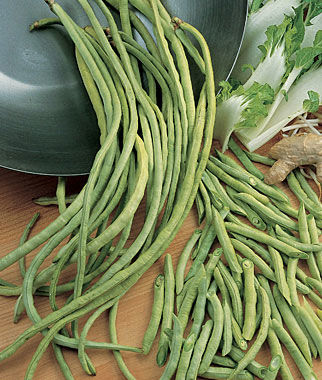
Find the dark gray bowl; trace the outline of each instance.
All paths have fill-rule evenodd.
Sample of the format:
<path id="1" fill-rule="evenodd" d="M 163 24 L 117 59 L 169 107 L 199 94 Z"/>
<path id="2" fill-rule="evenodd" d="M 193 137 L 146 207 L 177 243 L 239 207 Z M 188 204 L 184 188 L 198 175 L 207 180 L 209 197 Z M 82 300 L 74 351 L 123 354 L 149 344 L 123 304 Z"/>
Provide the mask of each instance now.
<path id="1" fill-rule="evenodd" d="M 29 26 L 35 20 L 52 15 L 43 0 L 2 0 L 0 11 L 0 154 L 0 166 L 31 173 L 58 175 L 75 175 L 88 173 L 95 155 L 99 147 L 99 135 L 95 117 L 80 78 L 75 61 L 72 43 L 62 27 L 51 27 L 47 29 L 30 33 Z M 196 26 L 205 36 L 213 54 L 216 82 L 227 78 L 234 64 L 241 42 L 245 24 L 247 8 L 247 0 L 240 1 L 228 0 L 166 0 L 164 4 L 172 15 L 176 15 Z M 59 2 L 81 26 L 89 23 L 76 0 L 60 0 Z"/>

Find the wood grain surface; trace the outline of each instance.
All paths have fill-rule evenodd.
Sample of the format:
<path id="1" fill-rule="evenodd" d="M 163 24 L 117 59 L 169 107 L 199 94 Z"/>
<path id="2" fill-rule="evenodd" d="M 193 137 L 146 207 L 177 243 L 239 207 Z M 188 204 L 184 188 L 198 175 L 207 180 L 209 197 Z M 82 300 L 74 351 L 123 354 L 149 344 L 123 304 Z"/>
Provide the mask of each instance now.
<path id="1" fill-rule="evenodd" d="M 32 233 L 38 232 L 58 215 L 56 207 L 43 207 L 33 204 L 32 198 L 46 195 L 50 196 L 55 195 L 56 179 L 52 177 L 31 175 L 0 168 L 0 238 L 1 256 L 16 248 L 25 226 L 35 212 L 39 211 L 42 215 Z M 153 296 L 153 282 L 155 277 L 162 272 L 163 256 L 144 275 L 139 281 L 120 301 L 117 324 L 119 343 L 135 346 L 140 346 L 149 320 Z M 13 324 L 13 312 L 16 297 L 0 297 L 0 350 L 4 349 L 11 342 L 31 324 L 25 313 L 17 324 Z M 14 356 L 0 363 L 0 380 L 19 380 L 24 378 L 24 373 L 33 354 L 42 337 L 39 333 L 18 350 Z M 157 344 L 154 344 L 151 353 L 146 356 L 134 353 L 124 353 L 124 359 L 137 380 L 158 380 L 163 369 L 158 368 L 155 362 Z M 87 350 L 97 370 L 96 380 L 106 379 L 117 380 L 124 378 L 118 368 L 111 352 L 95 350 Z M 197 226 L 196 210 L 192 209 L 187 219 L 175 239 L 167 250 L 172 256 L 175 265 L 183 247 L 192 232 Z M 41 380 L 45 379 L 56 380 L 63 379 L 50 347 L 41 360 L 33 380 Z M 109 341 L 108 326 L 108 315 L 106 311 L 95 323 L 89 334 L 90 339 L 100 341 Z M 83 371 L 79 363 L 76 351 L 65 349 L 64 354 L 76 380 L 84 380 L 89 378 Z M 22 281 L 19 273 L 18 264 L 15 264 L 1 273 L 1 277 L 19 285 Z M 36 297 L 37 309 L 42 317 L 49 312 L 49 306 L 46 298 Z M 68 180 L 68 188 L 70 192 L 80 189 L 85 179 L 84 177 L 73 177 Z M 262 364 L 267 364 L 270 359 L 269 349 L 266 342 L 257 358 Z M 288 356 L 287 359 L 295 379 L 302 379 L 293 361 Z M 314 360 L 314 369 L 321 380 L 322 377 L 322 363 Z M 134 225 L 139 226 L 144 217 L 142 212 L 137 215 Z M 65 280 L 75 273 L 74 268 L 64 275 Z M 34 254 L 31 253 L 27 259 L 27 266 Z M 293 204 L 297 202 L 292 197 Z"/>

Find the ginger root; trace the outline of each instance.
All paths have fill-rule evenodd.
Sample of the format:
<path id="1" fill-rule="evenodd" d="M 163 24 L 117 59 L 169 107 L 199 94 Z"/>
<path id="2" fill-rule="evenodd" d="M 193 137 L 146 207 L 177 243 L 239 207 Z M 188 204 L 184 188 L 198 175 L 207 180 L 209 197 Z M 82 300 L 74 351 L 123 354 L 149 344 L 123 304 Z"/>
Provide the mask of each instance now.
<path id="1" fill-rule="evenodd" d="M 307 165 L 316 165 L 316 172 L 318 181 L 322 184 L 322 136 L 311 133 L 304 135 L 296 135 L 291 137 L 285 138 L 277 143 L 269 150 L 268 155 L 277 160 L 266 174 L 264 179 L 267 184 L 274 184 L 283 181 L 290 172 L 298 166 Z"/>

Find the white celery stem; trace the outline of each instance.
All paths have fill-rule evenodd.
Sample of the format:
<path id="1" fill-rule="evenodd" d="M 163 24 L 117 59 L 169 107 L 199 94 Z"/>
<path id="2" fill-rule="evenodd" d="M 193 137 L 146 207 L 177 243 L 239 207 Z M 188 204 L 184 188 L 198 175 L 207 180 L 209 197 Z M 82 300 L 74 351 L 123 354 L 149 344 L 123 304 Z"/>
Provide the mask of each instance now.
<path id="1" fill-rule="evenodd" d="M 266 126 L 274 114 L 277 108 L 281 102 L 284 98 L 283 92 L 288 93 L 289 89 L 296 79 L 301 71 L 301 68 L 294 68 L 289 75 L 287 79 L 281 89 L 278 93 L 274 101 L 270 106 L 268 110 L 268 116 L 261 122 L 259 124 L 256 128 L 245 128 L 240 130 L 236 130 L 235 132 L 239 140 L 249 149 L 248 146 L 249 142 L 263 132 Z"/>
<path id="2" fill-rule="evenodd" d="M 322 82 L 320 79 L 322 76 L 322 66 L 317 69 L 309 71 L 302 76 L 291 88 L 288 94 L 288 100 L 283 99 L 277 109 L 273 116 L 267 124 L 265 130 L 252 139 L 246 139 L 244 135 L 242 141 L 249 151 L 254 151 L 263 145 L 272 138 L 285 126 L 296 117 L 304 113 L 303 105 L 303 101 L 308 98 L 308 91 L 314 91 L 321 95 L 322 93 Z"/>
<path id="3" fill-rule="evenodd" d="M 300 0 L 273 0 L 268 2 L 256 12 L 252 14 L 248 18 L 244 37 L 240 52 L 232 73 L 231 77 L 237 79 L 244 83 L 249 78 L 251 74 L 250 70 L 242 71 L 241 69 L 244 64 L 250 64 L 255 67 L 257 66 L 263 53 L 258 48 L 258 46 L 264 43 L 266 39 L 265 31 L 269 26 L 274 24 L 277 25 L 283 21 L 285 15 L 294 15 L 294 8 L 300 5 Z"/>
<path id="4" fill-rule="evenodd" d="M 269 84 L 275 91 L 278 89 L 281 84 L 281 81 L 285 73 L 286 69 L 286 64 L 284 56 L 285 43 L 284 42 L 275 48 L 273 55 L 267 55 L 263 61 L 259 63 L 251 76 L 244 85 L 245 90 L 246 89 L 250 88 L 253 83 L 257 82 L 262 84 L 265 83 Z"/>
<path id="5" fill-rule="evenodd" d="M 217 107 L 216 115 L 216 119 L 214 131 L 214 139 L 218 139 L 222 147 L 223 152 L 227 149 L 228 141 L 234 129 L 235 124 L 240 120 L 241 114 L 242 111 L 247 104 L 247 102 L 242 105 L 242 98 L 240 97 L 232 96 L 232 97 L 219 104 Z"/>
<path id="6" fill-rule="evenodd" d="M 306 26 L 305 31 L 305 33 L 303 41 L 301 45 L 301 48 L 312 46 L 316 33 L 321 29 L 322 21 L 322 13 L 310 20 L 312 25 L 310 25 Z"/>

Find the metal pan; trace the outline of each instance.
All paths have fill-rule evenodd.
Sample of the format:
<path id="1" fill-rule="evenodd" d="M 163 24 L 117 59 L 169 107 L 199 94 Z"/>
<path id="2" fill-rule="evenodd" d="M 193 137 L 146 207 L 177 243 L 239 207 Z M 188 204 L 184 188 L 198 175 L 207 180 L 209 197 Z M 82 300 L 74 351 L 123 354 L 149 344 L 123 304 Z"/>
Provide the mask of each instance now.
<path id="1" fill-rule="evenodd" d="M 25 172 L 55 175 L 76 175 L 88 173 L 95 155 L 99 147 L 99 135 L 94 114 L 78 73 L 74 55 L 74 46 L 62 27 L 51 27 L 47 29 L 30 33 L 29 26 L 34 20 L 52 16 L 46 4 L 41 0 L 2 0 L 0 14 L 0 166 Z M 213 54 L 216 83 L 227 78 L 231 71 L 239 50 L 244 30 L 247 10 L 247 0 L 240 1 L 230 0 L 167 0 L 163 3 L 172 15 L 176 15 L 197 27 L 205 36 Z M 60 4 L 67 10 L 80 25 L 84 26 L 89 22 L 76 0 L 59 0 Z"/>

